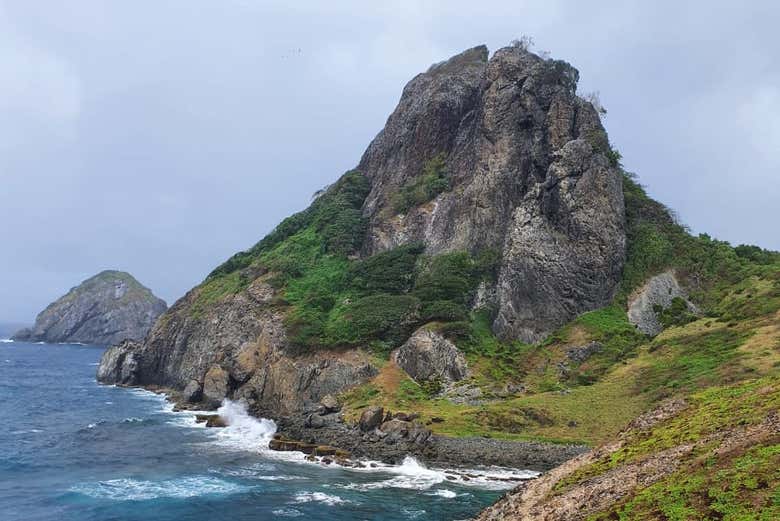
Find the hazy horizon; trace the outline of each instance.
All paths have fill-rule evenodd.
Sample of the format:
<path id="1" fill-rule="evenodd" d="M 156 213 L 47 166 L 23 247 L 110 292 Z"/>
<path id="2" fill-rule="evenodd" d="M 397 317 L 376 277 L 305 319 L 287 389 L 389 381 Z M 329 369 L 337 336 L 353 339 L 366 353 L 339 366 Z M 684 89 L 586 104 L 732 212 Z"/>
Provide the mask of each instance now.
<path id="1" fill-rule="evenodd" d="M 0 281 L 0 323 L 31 323 L 40 310 L 83 280 L 106 268 L 128 271 L 170 305 L 234 252 L 250 247 L 288 215 L 307 206 L 313 193 L 355 165 L 397 103 L 405 83 L 432 64 L 484 42 L 492 52 L 524 34 L 533 36 L 536 50 L 570 62 L 580 71 L 580 93 L 598 91 L 608 113 L 603 122 L 628 171 L 635 172 L 652 196 L 676 211 L 694 233 L 707 233 L 718 239 L 780 250 L 780 237 L 775 230 L 780 141 L 780 44 L 773 25 L 780 17 L 780 5 L 758 1 L 749 8 L 725 3 L 605 3 L 597 7 L 571 2 L 397 2 L 373 8 L 355 2 L 313 3 L 192 2 L 185 4 L 146 2 L 104 4 L 94 0 L 59 5 L 0 0 L 0 179 L 2 183 Z"/>

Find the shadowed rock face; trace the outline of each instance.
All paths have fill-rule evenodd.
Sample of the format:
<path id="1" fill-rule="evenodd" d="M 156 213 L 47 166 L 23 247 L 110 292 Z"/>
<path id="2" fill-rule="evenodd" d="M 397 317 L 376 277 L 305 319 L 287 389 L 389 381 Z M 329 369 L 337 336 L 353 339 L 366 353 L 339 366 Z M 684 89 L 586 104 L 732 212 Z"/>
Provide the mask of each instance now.
<path id="1" fill-rule="evenodd" d="M 154 296 L 151 291 L 143 286 L 128 273 L 116 271 L 105 271 L 85 281 L 51 304 L 39 314 L 33 327 L 19 331 L 13 337 L 17 340 L 53 342 L 75 342 L 100 345 L 110 345 L 126 339 L 142 341 L 156 320 L 167 308 L 164 301 Z"/>
<path id="2" fill-rule="evenodd" d="M 489 248 L 502 256 L 497 284 L 480 289 L 498 309 L 493 328 L 502 337 L 534 342 L 581 313 L 607 304 L 613 295 L 625 257 L 624 208 L 620 174 L 607 160 L 608 142 L 594 106 L 575 95 L 578 72 L 565 62 L 546 60 L 517 47 L 500 49 L 488 60 L 488 49 L 481 45 L 436 65 L 410 81 L 385 126 L 368 147 L 356 169 L 369 180 L 370 189 L 361 210 L 368 223 L 366 238 L 359 252 L 364 257 L 415 241 L 422 241 L 428 254 L 462 250 L 477 254 Z M 324 396 L 364 382 L 377 371 L 361 349 L 301 353 L 289 343 L 284 325 L 284 308 L 273 304 L 275 292 L 262 274 L 244 290 L 196 311 L 198 287 L 179 301 L 159 320 L 142 346 L 132 347 L 135 385 L 166 385 L 215 402 L 222 396 L 247 399 L 256 410 L 283 413 L 317 402 Z M 437 156 L 445 160 L 449 189 L 399 215 L 393 197 L 406 185 L 423 174 L 425 164 Z M 104 375 L 123 373 L 106 369 Z M 119 357 L 104 358 L 105 365 Z"/>

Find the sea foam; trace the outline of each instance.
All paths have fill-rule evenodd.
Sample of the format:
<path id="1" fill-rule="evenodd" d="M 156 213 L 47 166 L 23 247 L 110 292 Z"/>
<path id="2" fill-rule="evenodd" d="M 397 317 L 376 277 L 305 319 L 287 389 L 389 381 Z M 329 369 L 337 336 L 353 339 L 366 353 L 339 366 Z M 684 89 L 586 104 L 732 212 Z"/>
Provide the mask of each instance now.
<path id="1" fill-rule="evenodd" d="M 84 483 L 72 487 L 69 491 L 96 498 L 124 501 L 137 500 L 148 500 L 158 498 L 186 498 L 205 495 L 221 495 L 232 494 L 246 491 L 248 487 L 207 476 L 195 476 L 176 479 L 159 481 L 139 480 L 126 478 L 103 481 L 95 483 Z"/>

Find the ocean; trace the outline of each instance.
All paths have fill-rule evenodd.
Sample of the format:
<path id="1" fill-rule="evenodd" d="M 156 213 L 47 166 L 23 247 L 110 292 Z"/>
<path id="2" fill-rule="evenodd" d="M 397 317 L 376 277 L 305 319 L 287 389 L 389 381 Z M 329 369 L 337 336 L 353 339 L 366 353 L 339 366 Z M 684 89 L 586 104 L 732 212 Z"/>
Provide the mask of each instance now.
<path id="1" fill-rule="evenodd" d="M 164 397 L 144 390 L 98 385 L 94 376 L 103 348 L 65 344 L 33 344 L 1 340 L 0 345 L 0 516 L 3 521 L 73 521 L 264 520 L 294 518 L 310 520 L 453 520 L 469 518 L 496 499 L 511 484 L 494 478 L 509 475 L 504 469 L 475 469 L 466 476 L 444 469 L 429 469 L 408 457 L 402 465 L 355 470 L 304 461 L 302 454 L 271 452 L 266 447 L 276 428 L 272 421 L 249 417 L 240 403 L 224 402 L 220 412 L 230 420 L 229 428 L 211 429 L 195 424 L 193 412 L 174 412 Z M 533 477 L 533 472 L 514 472 L 515 477 Z"/>

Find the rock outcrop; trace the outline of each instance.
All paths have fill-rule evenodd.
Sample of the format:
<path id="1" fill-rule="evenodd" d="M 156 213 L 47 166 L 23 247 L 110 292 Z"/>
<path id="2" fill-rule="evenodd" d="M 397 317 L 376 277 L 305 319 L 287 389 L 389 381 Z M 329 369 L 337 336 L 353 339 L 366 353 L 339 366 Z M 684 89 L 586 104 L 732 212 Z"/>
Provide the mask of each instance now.
<path id="1" fill-rule="evenodd" d="M 536 341 L 580 313 L 608 304 L 621 274 L 625 255 L 624 204 L 620 174 L 607 160 L 608 142 L 595 108 L 575 94 L 578 72 L 566 62 L 543 59 L 518 47 L 500 48 L 489 61 L 487 48 L 481 46 L 469 50 L 418 75 L 405 88 L 398 106 L 364 155 L 357 169 L 371 180 L 371 189 L 363 208 L 371 223 L 364 253 L 376 253 L 410 241 L 423 241 L 428 253 L 463 250 L 476 252 L 491 248 L 503 254 L 496 294 L 498 313 L 493 329 L 505 338 L 519 338 L 527 342 Z M 418 175 L 426 161 L 440 153 L 446 156 L 451 189 L 400 216 L 393 207 L 393 195 Z"/>
<path id="2" fill-rule="evenodd" d="M 86 280 L 50 305 L 38 315 L 34 327 L 17 332 L 13 338 L 20 341 L 69 342 L 102 345 L 116 344 L 124 340 L 142 341 L 155 321 L 167 308 L 166 303 L 155 296 L 128 273 L 117 271 L 104 271 Z"/>
<path id="3" fill-rule="evenodd" d="M 679 283 L 673 271 L 669 270 L 651 278 L 629 298 L 627 315 L 630 322 L 647 335 L 657 335 L 664 329 L 658 317 L 657 308 L 665 309 L 671 306 L 673 299 L 678 298 L 684 299 L 690 311 L 697 312 L 697 308 L 687 300 L 688 296 L 686 292 Z"/>
<path id="4" fill-rule="evenodd" d="M 435 66 L 410 81 L 385 127 L 370 144 L 355 170 L 368 182 L 367 193 L 358 211 L 366 238 L 351 252 L 362 259 L 400 245 L 420 242 L 428 255 L 465 250 L 474 256 L 492 251 L 499 260 L 492 283 L 483 283 L 474 303 L 497 309 L 492 329 L 502 337 L 530 342 L 539 340 L 580 313 L 608 304 L 615 291 L 625 258 L 624 206 L 620 172 L 610 163 L 608 139 L 594 107 L 576 95 L 577 71 L 566 62 L 544 59 L 516 46 L 500 49 L 488 60 L 488 49 L 480 45 Z M 323 397 L 367 381 L 377 372 L 363 346 L 301 349 L 291 338 L 284 294 L 274 286 L 275 274 L 260 262 L 241 263 L 253 253 L 244 251 L 227 262 L 224 273 L 234 273 L 243 282 L 240 290 L 213 297 L 204 284 L 193 289 L 160 318 L 142 345 L 133 349 L 133 370 L 110 365 L 127 360 L 107 353 L 100 372 L 105 383 L 122 376 L 125 384 L 169 387 L 212 405 L 225 397 L 245 399 L 253 409 L 276 417 L 318 403 Z M 442 340 L 428 338 L 430 350 L 408 345 L 398 355 L 418 378 L 437 376 L 456 381 L 465 374 L 465 361 Z M 445 166 L 447 179 L 438 179 L 430 198 L 400 209 L 394 198 L 400 191 L 424 177 L 425 166 L 435 159 Z M 291 219 L 266 244 L 307 218 L 305 212 Z"/>
<path id="5" fill-rule="evenodd" d="M 433 379 L 448 383 L 460 381 L 466 377 L 468 370 L 465 357 L 454 344 L 434 331 L 422 327 L 412 335 L 397 351 L 395 355 L 396 363 L 402 368 L 415 380 L 419 382 Z"/>
<path id="6" fill-rule="evenodd" d="M 109 349 L 103 357 L 98 372 L 98 380 L 105 383 L 120 383 L 126 385 L 155 385 L 184 391 L 182 398 L 189 401 L 202 401 L 205 406 L 216 407 L 226 397 L 246 400 L 250 404 L 274 415 L 290 413 L 374 376 L 378 370 L 370 363 L 369 355 L 357 349 L 299 353 L 288 340 L 283 321 L 284 313 L 272 303 L 276 290 L 268 284 L 268 277 L 259 277 L 245 291 L 229 297 L 199 314 L 193 312 L 201 288 L 196 288 L 181 299 L 156 323 L 143 344 L 128 343 Z M 130 359 L 133 365 L 132 370 L 127 366 Z"/>

